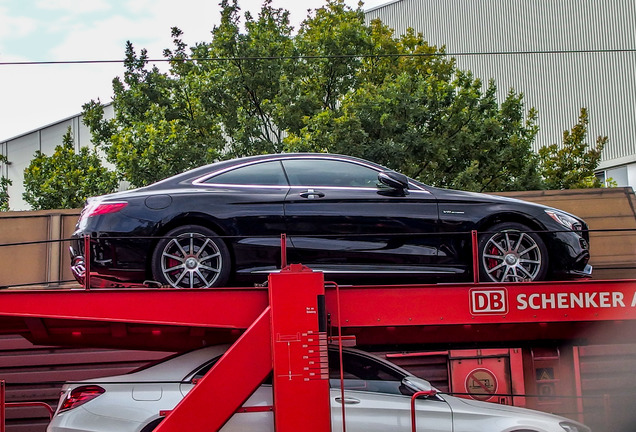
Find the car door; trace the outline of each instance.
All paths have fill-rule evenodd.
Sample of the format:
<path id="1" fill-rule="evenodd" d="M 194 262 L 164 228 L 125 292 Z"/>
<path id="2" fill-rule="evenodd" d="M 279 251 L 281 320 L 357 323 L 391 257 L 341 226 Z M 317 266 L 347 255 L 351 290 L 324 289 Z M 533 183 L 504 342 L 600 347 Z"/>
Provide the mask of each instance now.
<path id="1" fill-rule="evenodd" d="M 352 432 L 401 432 L 411 432 L 411 397 L 401 384 L 403 375 L 385 364 L 370 357 L 350 352 L 343 352 L 344 376 L 344 398 L 341 397 L 339 363 L 336 352 L 330 352 L 330 371 L 332 422 L 332 432 L 343 431 L 343 405 L 346 430 Z M 442 398 L 434 397 L 416 400 L 417 431 L 436 432 L 452 432 L 453 428 L 451 408 Z"/>
<path id="2" fill-rule="evenodd" d="M 425 273 L 441 271 L 436 267 L 439 258 L 438 209 L 435 197 L 423 188 L 411 188 L 406 195 L 378 184 L 378 168 L 355 161 L 333 158 L 308 157 L 283 159 L 283 165 L 290 183 L 290 189 L 285 201 L 285 216 L 288 235 L 293 248 L 290 252 L 290 258 L 313 268 L 331 273 Z"/>
<path id="3" fill-rule="evenodd" d="M 284 211 L 284 201 L 289 188 L 281 163 L 277 160 L 246 163 L 204 178 L 197 183 L 205 192 L 197 205 L 211 207 L 206 210 L 213 215 L 231 237 L 227 240 L 233 243 L 233 248 L 236 271 L 239 275 L 260 272 L 267 273 L 280 267 L 280 235 L 285 232 Z"/>

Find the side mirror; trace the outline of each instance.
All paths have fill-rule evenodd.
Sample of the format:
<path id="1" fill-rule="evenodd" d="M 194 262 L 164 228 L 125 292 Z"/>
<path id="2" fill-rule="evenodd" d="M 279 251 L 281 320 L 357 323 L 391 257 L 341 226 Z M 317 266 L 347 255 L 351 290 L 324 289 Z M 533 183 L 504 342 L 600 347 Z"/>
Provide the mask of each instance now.
<path id="1" fill-rule="evenodd" d="M 407 389 L 413 394 L 418 393 L 420 396 L 429 397 L 436 395 L 439 392 L 427 381 L 418 377 L 412 376 L 406 376 L 402 381 L 402 385 Z"/>
<path id="2" fill-rule="evenodd" d="M 383 171 L 378 174 L 378 180 L 383 184 L 388 186 L 393 189 L 400 191 L 404 193 L 408 190 L 408 177 L 400 173 L 393 171 Z"/>

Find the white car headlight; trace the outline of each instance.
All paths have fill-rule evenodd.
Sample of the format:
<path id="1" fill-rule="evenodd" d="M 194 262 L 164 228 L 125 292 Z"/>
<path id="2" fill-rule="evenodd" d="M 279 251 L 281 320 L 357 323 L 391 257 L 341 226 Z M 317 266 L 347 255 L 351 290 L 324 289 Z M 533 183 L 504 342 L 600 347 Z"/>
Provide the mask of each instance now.
<path id="1" fill-rule="evenodd" d="M 551 209 L 546 209 L 545 211 L 547 215 L 557 222 L 565 227 L 574 231 L 581 231 L 582 227 L 581 223 L 577 219 L 566 213 L 557 210 Z"/>

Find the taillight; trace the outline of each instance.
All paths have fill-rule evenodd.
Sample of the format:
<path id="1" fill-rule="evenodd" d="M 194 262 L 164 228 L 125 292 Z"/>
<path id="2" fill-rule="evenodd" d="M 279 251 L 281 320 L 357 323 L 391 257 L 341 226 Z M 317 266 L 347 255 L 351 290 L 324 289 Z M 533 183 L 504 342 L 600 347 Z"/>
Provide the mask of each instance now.
<path id="1" fill-rule="evenodd" d="M 105 391 L 102 387 L 95 385 L 88 385 L 75 388 L 69 392 L 61 404 L 58 412 L 67 411 L 82 405 L 94 399 L 104 393 Z"/>
<path id="2" fill-rule="evenodd" d="M 126 202 L 98 202 L 100 203 L 88 204 L 87 206 L 83 211 L 81 215 L 82 219 L 94 216 L 112 213 L 119 212 L 129 204 Z"/>

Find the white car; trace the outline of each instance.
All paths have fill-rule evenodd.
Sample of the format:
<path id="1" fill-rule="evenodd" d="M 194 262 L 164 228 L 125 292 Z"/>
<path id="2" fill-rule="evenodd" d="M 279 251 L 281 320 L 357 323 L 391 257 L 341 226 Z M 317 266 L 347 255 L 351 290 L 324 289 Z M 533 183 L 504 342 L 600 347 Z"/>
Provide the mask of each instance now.
<path id="1" fill-rule="evenodd" d="M 225 345 L 207 347 L 172 357 L 150 367 L 125 375 L 96 379 L 65 385 L 56 413 L 47 429 L 48 432 L 151 432 L 161 421 L 160 411 L 173 409 L 193 385 L 193 381 L 202 378 L 229 346 Z M 386 361 L 362 351 L 346 348 L 343 353 L 346 412 L 346 429 L 351 432 L 411 431 L 410 396 L 417 391 L 433 389 L 429 383 Z M 439 432 L 591 432 L 588 427 L 565 418 L 541 412 L 516 407 L 459 398 L 438 393 L 426 398 L 421 398 L 416 401 L 418 431 Z M 222 428 L 222 432 L 274 431 L 272 412 L 236 413 Z M 338 351 L 330 349 L 329 356 L 331 387 L 332 431 L 342 430 L 339 360 Z M 245 402 L 244 407 L 272 405 L 272 384 L 266 382 Z"/>

